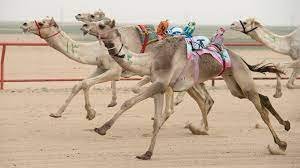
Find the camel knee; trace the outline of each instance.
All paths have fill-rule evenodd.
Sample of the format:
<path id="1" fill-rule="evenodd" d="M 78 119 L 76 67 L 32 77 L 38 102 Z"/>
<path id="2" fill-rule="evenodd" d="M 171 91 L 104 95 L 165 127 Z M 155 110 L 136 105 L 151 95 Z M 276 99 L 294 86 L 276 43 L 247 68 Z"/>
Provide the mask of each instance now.
<path id="1" fill-rule="evenodd" d="M 156 83 L 158 90 L 157 89 L 158 92 L 156 93 L 163 93 L 168 89 L 168 85 L 162 82 L 158 82 Z"/>
<path id="2" fill-rule="evenodd" d="M 73 87 L 71 92 L 74 94 L 80 90 L 82 89 L 82 82 L 78 83 Z"/>
<path id="3" fill-rule="evenodd" d="M 131 108 L 134 104 L 134 102 L 130 100 L 126 100 L 121 106 L 121 110 L 123 110 Z"/>
<path id="4" fill-rule="evenodd" d="M 233 90 L 230 91 L 233 96 L 241 99 L 245 98 L 245 95 L 242 93 L 238 91 L 231 91 Z"/>
<path id="5" fill-rule="evenodd" d="M 243 90 L 243 95 L 247 98 L 252 100 L 258 98 L 259 98 L 259 93 L 255 90 L 250 88 L 248 89 L 243 89 L 242 92 Z"/>
<path id="6" fill-rule="evenodd" d="M 85 90 L 89 89 L 90 86 L 89 85 L 87 82 L 88 81 L 82 81 L 81 85 L 83 86 L 81 86 L 83 90 Z"/>

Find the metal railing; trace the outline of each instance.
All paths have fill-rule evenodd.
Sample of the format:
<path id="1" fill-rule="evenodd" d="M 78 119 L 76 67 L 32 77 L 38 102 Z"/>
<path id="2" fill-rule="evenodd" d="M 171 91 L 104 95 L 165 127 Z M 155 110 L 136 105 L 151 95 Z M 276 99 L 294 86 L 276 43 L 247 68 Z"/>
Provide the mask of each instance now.
<path id="1" fill-rule="evenodd" d="M 69 81 L 80 81 L 84 79 L 80 78 L 55 78 L 47 79 L 49 78 L 41 79 L 5 79 L 4 72 L 5 59 L 6 49 L 9 46 L 48 46 L 48 44 L 46 43 L 38 43 L 28 42 L 24 43 L 12 42 L 0 42 L 0 46 L 2 46 L 1 62 L 0 66 L 0 90 L 3 90 L 4 88 L 4 83 L 11 82 L 50 82 Z M 259 43 L 225 43 L 226 46 L 263 46 L 263 44 Z M 272 80 L 277 78 L 273 77 L 256 77 L 253 79 L 258 80 Z M 121 80 L 139 80 L 142 78 L 121 78 Z M 215 80 L 223 80 L 221 79 L 223 78 L 220 77 L 212 79 L 212 86 L 214 86 L 215 82 Z M 285 77 L 281 79 L 289 79 Z"/>

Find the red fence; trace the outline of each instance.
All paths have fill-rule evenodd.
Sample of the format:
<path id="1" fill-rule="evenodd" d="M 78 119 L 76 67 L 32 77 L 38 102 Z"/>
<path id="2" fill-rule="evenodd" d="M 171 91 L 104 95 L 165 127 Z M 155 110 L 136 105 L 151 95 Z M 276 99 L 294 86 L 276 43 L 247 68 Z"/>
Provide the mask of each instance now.
<path id="1" fill-rule="evenodd" d="M 49 82 L 68 81 L 79 81 L 83 79 L 77 78 L 71 78 L 65 79 L 67 78 L 61 79 L 18 79 L 5 79 L 4 76 L 4 69 L 5 61 L 6 47 L 9 46 L 48 46 L 48 44 L 46 43 L 24 43 L 6 42 L 0 42 L 0 46 L 2 46 L 1 62 L 0 75 L 0 90 L 4 89 L 4 83 L 9 82 Z M 224 45 L 229 46 L 264 46 L 260 43 L 227 43 Z M 256 78 L 253 79 L 257 80 L 268 80 L 277 79 L 275 78 L 260 77 Z M 121 80 L 138 80 L 142 78 L 140 78 L 121 78 Z M 214 80 L 222 80 L 222 78 L 214 78 L 216 79 L 212 80 L 212 85 L 214 85 Z M 284 78 L 282 79 L 286 79 L 288 78 Z"/>

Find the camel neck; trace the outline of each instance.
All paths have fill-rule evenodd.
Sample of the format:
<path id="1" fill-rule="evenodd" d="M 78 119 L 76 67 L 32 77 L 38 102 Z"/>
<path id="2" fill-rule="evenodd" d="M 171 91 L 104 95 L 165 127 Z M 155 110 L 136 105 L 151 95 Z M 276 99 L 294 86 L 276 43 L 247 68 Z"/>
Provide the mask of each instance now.
<path id="1" fill-rule="evenodd" d="M 131 51 L 125 47 L 122 43 L 120 38 L 119 37 L 112 40 L 105 40 L 104 43 L 109 52 L 109 53 L 112 57 L 122 68 L 126 70 L 137 74 L 141 76 L 148 75 L 150 75 L 150 66 L 152 55 L 149 53 L 138 54 Z"/>
<path id="2" fill-rule="evenodd" d="M 88 58 L 86 52 L 82 51 L 86 49 L 87 49 L 86 46 L 81 43 L 77 42 L 69 37 L 65 32 L 61 31 L 61 33 L 57 35 L 50 38 L 44 40 L 50 45 L 48 46 L 50 46 L 63 54 L 68 57 L 68 58 L 80 63 L 87 64 L 96 64 L 96 60 L 94 59 Z"/>
<path id="3" fill-rule="evenodd" d="M 288 54 L 290 51 L 289 42 L 289 38 L 286 36 L 281 36 L 274 33 L 264 27 L 259 27 L 249 34 L 252 38 L 263 43 L 264 44 L 268 47 L 276 52 L 284 54 Z"/>

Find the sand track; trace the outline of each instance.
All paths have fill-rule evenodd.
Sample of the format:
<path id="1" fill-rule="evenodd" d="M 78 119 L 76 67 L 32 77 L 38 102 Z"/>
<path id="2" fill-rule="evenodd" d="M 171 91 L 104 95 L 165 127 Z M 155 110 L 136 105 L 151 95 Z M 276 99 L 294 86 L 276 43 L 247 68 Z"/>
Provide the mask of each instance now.
<path id="1" fill-rule="evenodd" d="M 86 121 L 82 93 L 74 99 L 62 118 L 56 119 L 48 117 L 49 113 L 56 111 L 69 93 L 69 89 L 6 90 L 0 93 L 1 114 L 0 119 L 0 168 L 12 167 L 33 168 L 45 167 L 49 168 L 68 167 L 76 168 L 83 167 L 198 167 L 202 166 L 209 167 L 300 167 L 300 131 L 299 127 L 300 119 L 300 108 L 299 101 L 300 91 L 293 91 L 285 89 L 283 99 L 271 99 L 275 107 L 282 116 L 289 119 L 292 127 L 290 132 L 286 132 L 272 117 L 272 123 L 280 137 L 288 143 L 287 155 L 283 156 L 273 156 L 269 154 L 266 148 L 268 144 L 273 144 L 272 136 L 263 124 L 263 129 L 253 129 L 258 120 L 262 125 L 262 121 L 252 105 L 247 101 L 231 97 L 229 91 L 223 88 L 223 84 L 219 83 L 217 88 L 209 90 L 216 102 L 209 117 L 210 131 L 208 136 L 197 136 L 193 135 L 183 128 L 185 121 L 199 122 L 201 118 L 195 103 L 188 97 L 176 110 L 175 115 L 171 117 L 159 134 L 154 157 L 151 161 L 142 161 L 135 159 L 135 156 L 144 152 L 150 140 L 149 136 L 152 130 L 152 123 L 150 119 L 153 114 L 152 100 L 147 100 L 137 105 L 124 114 L 106 136 L 100 136 L 92 131 L 93 127 L 100 126 L 116 112 L 122 102 L 131 95 L 127 88 L 120 88 L 118 92 L 118 106 L 110 109 L 106 108 L 110 95 L 108 85 L 100 89 L 94 89 L 91 95 L 91 99 L 98 113 L 93 121 Z M 265 85 L 260 85 L 260 89 L 267 95 L 272 96 L 274 88 Z"/>

